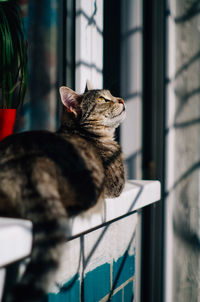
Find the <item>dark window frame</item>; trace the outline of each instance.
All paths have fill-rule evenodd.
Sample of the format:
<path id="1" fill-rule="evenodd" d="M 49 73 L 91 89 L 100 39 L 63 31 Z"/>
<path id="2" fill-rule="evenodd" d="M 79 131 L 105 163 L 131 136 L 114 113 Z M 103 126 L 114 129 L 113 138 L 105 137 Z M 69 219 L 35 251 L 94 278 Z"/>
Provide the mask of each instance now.
<path id="1" fill-rule="evenodd" d="M 57 38 L 58 36 L 57 45 L 57 70 L 58 88 L 61 86 L 68 86 L 73 89 L 75 89 L 75 35 L 76 29 L 75 25 L 76 25 L 75 19 L 76 9 L 76 1 L 72 0 L 62 0 L 58 2 L 58 33 Z M 57 125 L 59 124 L 61 111 L 62 107 L 61 102 L 58 102 L 57 111 Z M 59 89 L 57 89 L 57 97 L 59 100 Z"/>
<path id="2" fill-rule="evenodd" d="M 165 18 L 166 4 L 165 0 L 152 0 L 151 2 L 147 1 L 143 1 L 143 156 L 142 160 L 143 170 L 143 179 L 161 180 L 161 201 L 143 209 L 142 214 L 142 262 L 141 285 L 141 302 L 162 302 L 164 299 L 164 288 L 163 284 L 164 280 L 164 195 L 165 173 L 165 118 L 166 114 L 165 95 L 166 53 L 166 20 Z"/>
<path id="3" fill-rule="evenodd" d="M 120 69 L 120 61 L 121 51 L 120 47 L 121 29 L 121 0 L 104 0 L 104 29 L 103 36 L 104 34 L 103 61 L 103 87 L 110 90 L 113 95 L 117 96 L 121 96 L 120 81 L 121 76 Z M 120 128 L 118 127 L 116 131 L 116 138 L 119 143 L 120 141 Z M 118 45 L 118 47 L 115 46 Z"/>

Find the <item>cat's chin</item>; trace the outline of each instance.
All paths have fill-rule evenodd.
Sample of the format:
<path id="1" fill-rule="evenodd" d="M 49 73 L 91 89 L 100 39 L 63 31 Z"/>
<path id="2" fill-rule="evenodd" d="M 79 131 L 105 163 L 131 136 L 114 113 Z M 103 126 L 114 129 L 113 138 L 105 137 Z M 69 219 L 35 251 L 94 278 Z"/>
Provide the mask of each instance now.
<path id="1" fill-rule="evenodd" d="M 118 125 L 117 126 L 118 128 L 119 124 L 123 122 L 126 116 L 126 112 L 124 109 L 120 114 L 113 118 L 112 121 L 115 123 L 113 124 L 117 123 Z"/>
<path id="2" fill-rule="evenodd" d="M 126 116 L 126 110 L 124 108 L 121 114 L 120 113 L 121 121 L 122 122 L 123 122 Z"/>
<path id="3" fill-rule="evenodd" d="M 116 116 L 111 119 L 110 119 L 108 123 L 106 123 L 106 127 L 107 126 L 111 128 L 117 128 L 124 120 L 126 116 L 126 112 L 124 109 L 120 114 Z"/>

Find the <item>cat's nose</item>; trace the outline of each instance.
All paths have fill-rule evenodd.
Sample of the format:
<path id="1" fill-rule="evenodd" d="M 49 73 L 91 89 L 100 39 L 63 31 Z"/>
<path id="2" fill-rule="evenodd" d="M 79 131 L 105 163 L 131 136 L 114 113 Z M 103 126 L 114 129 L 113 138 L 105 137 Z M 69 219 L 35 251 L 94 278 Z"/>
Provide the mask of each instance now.
<path id="1" fill-rule="evenodd" d="M 118 102 L 124 105 L 125 103 L 123 99 L 121 97 L 120 99 L 119 97 Z"/>

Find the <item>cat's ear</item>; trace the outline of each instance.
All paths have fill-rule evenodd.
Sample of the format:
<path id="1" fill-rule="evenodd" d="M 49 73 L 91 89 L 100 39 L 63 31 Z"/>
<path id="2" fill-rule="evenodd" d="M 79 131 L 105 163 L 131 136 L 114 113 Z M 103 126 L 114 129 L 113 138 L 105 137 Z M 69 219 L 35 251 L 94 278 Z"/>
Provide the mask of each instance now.
<path id="1" fill-rule="evenodd" d="M 59 88 L 61 99 L 61 100 L 63 104 L 66 108 L 68 112 L 74 114 L 76 117 L 80 111 L 80 102 L 79 104 L 80 95 L 76 93 L 76 92 L 69 88 L 64 86 L 63 86 Z"/>
<path id="2" fill-rule="evenodd" d="M 86 82 L 86 85 L 84 93 L 90 91 L 88 90 L 92 90 L 92 86 L 89 81 L 88 79 Z"/>

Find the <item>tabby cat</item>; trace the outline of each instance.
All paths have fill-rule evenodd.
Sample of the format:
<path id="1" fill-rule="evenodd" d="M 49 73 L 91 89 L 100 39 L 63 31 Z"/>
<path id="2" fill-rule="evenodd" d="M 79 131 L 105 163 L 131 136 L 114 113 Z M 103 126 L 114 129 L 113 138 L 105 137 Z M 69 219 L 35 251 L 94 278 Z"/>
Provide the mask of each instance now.
<path id="1" fill-rule="evenodd" d="M 28 302 L 39 301 L 47 293 L 49 285 L 58 267 L 63 244 L 66 240 L 66 226 L 67 218 L 86 210 L 96 204 L 101 198 L 110 197 L 117 197 L 122 191 L 124 184 L 124 171 L 120 146 L 114 140 L 114 130 L 125 117 L 125 105 L 123 99 L 112 96 L 108 90 L 92 90 L 79 94 L 67 87 L 60 87 L 60 94 L 63 105 L 63 110 L 60 129 L 55 133 L 44 131 L 33 131 L 16 134 L 6 138 L 0 143 L 0 216 L 30 219 L 33 223 L 33 247 L 30 261 L 24 274 L 19 282 L 14 287 L 12 291 L 4 301 L 9 302 Z"/>

